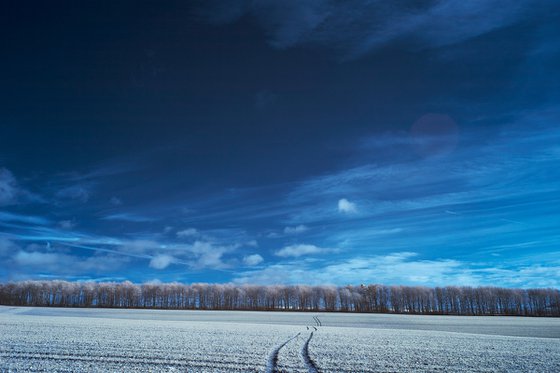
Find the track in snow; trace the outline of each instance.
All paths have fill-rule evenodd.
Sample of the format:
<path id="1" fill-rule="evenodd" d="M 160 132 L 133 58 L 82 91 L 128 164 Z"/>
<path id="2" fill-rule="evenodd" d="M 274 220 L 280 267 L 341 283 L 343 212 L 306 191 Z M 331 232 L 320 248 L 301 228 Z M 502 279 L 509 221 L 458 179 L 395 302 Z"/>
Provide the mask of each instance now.
<path id="1" fill-rule="evenodd" d="M 313 318 L 315 322 L 317 325 L 318 326 L 322 326 L 322 324 L 318 317 L 319 316 L 313 316 Z"/>
<path id="2" fill-rule="evenodd" d="M 101 354 L 97 355 L 74 353 L 69 353 L 55 352 L 57 353 L 37 352 L 12 351 L 9 353 L 0 352 L 0 360 L 5 359 L 28 361 L 31 360 L 36 360 L 40 362 L 48 361 L 73 363 L 76 362 L 106 364 L 105 365 L 115 364 L 120 367 L 125 366 L 135 366 L 156 368 L 187 369 L 198 368 L 217 367 L 216 364 L 225 365 L 223 368 L 233 371 L 238 371 L 242 372 L 246 370 L 246 365 L 238 362 L 233 362 L 217 363 L 216 360 L 198 358 L 185 361 L 181 361 L 174 359 L 170 360 L 165 358 L 142 357 L 138 357 L 116 354 Z"/>
<path id="3" fill-rule="evenodd" d="M 309 372 L 310 373 L 320 373 L 319 369 L 318 368 L 312 358 L 310 357 L 309 352 L 309 344 L 313 336 L 314 332 L 311 332 L 308 339 L 306 341 L 302 348 L 301 353 L 302 358 Z"/>
<path id="4" fill-rule="evenodd" d="M 291 341 L 297 338 L 302 333 L 299 333 L 294 336 L 290 338 L 272 350 L 269 356 L 265 372 L 268 373 L 277 373 L 278 371 L 277 366 L 279 353 L 282 348 Z"/>

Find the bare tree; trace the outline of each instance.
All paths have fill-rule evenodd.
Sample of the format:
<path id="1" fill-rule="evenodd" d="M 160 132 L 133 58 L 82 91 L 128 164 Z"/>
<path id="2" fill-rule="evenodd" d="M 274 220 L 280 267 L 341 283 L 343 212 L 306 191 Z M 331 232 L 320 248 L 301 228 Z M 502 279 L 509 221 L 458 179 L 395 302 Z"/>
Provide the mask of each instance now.
<path id="1" fill-rule="evenodd" d="M 51 281 L 25 281 L 0 284 L 0 304 L 15 306 L 99 307 L 186 309 L 305 311 L 373 312 L 426 314 L 487 315 L 560 316 L 560 291 L 556 289 L 515 289 L 491 287 L 459 287 L 453 286 L 432 288 L 415 286 L 387 286 L 379 284 L 337 287 L 333 286 L 279 285 L 270 286 L 196 283 L 191 285 L 178 283 L 149 283 L 138 285 L 127 281 L 120 283 L 69 282 L 55 280 Z"/>

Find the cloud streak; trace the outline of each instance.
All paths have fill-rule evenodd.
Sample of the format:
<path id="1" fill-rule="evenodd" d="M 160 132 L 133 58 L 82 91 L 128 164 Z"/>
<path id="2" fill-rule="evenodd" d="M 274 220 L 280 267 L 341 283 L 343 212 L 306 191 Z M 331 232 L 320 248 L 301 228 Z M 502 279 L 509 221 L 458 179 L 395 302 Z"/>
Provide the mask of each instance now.
<path id="1" fill-rule="evenodd" d="M 271 2 L 266 0 L 248 1 L 239 0 L 226 3 L 215 1 L 206 2 L 196 11 L 212 23 L 225 23 L 234 21 L 245 15 L 254 17 L 267 35 L 270 45 L 279 49 L 308 44 L 314 44 L 341 50 L 346 57 L 355 58 L 396 41 L 401 41 L 416 49 L 433 48 L 456 44 L 514 24 L 545 10 L 550 1 L 539 1 L 537 5 L 527 0 L 518 1 L 514 4 L 504 0 L 475 0 L 467 2 L 455 0 L 408 2 L 391 2 L 356 0 L 341 2 L 332 0 Z"/>
<path id="2" fill-rule="evenodd" d="M 482 263 L 472 263 L 449 259 L 421 259 L 419 254 L 414 252 L 395 252 L 384 255 L 351 257 L 340 261 L 320 264 L 314 263 L 298 262 L 278 263 L 256 270 L 252 270 L 239 273 L 233 281 L 238 283 L 277 284 L 343 285 L 347 284 L 374 283 L 401 285 L 447 286 L 451 285 L 472 286 L 494 286 L 498 284 L 504 286 L 528 288 L 535 287 L 558 287 L 560 283 L 559 269 L 560 271 L 560 262 L 552 263 L 546 266 L 534 264 L 514 267 L 496 266 L 489 266 Z M 545 275 L 551 274 L 552 278 Z"/>
<path id="3" fill-rule="evenodd" d="M 298 257 L 303 256 L 323 254 L 328 254 L 333 253 L 339 251 L 336 249 L 318 247 L 314 245 L 306 244 L 296 244 L 287 246 L 275 252 L 276 256 L 285 258 L 290 257 Z"/>
<path id="4" fill-rule="evenodd" d="M 13 204 L 16 202 L 19 192 L 19 188 L 17 184 L 16 180 L 13 174 L 8 170 L 4 168 L 0 168 L 0 206 L 3 206 Z"/>

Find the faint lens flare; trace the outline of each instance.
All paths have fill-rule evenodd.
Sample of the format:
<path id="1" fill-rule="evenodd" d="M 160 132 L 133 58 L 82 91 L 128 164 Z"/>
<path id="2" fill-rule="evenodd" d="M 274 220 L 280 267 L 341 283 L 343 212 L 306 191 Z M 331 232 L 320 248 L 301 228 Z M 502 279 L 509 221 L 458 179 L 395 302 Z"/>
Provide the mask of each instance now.
<path id="1" fill-rule="evenodd" d="M 412 126 L 410 132 L 411 142 L 416 152 L 423 157 L 440 156 L 450 154 L 456 147 L 458 140 L 458 127 L 455 121 L 449 116 L 445 114 L 435 113 L 428 113 L 419 118 Z"/>

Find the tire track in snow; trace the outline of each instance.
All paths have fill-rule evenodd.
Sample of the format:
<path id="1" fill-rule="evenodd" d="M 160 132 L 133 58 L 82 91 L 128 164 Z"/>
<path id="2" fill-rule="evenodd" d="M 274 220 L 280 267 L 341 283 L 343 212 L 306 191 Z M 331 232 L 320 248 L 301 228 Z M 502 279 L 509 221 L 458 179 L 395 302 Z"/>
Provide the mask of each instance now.
<path id="1" fill-rule="evenodd" d="M 320 371 L 316 365 L 316 364 L 310 356 L 309 353 L 309 344 L 313 336 L 314 332 L 311 332 L 308 339 L 307 340 L 303 346 L 301 352 L 301 356 L 303 360 L 303 361 L 307 368 L 309 373 L 320 373 Z"/>
<path id="2" fill-rule="evenodd" d="M 291 341 L 297 338 L 301 333 L 299 333 L 294 336 L 290 338 L 275 348 L 273 349 L 269 355 L 265 372 L 268 373 L 277 373 L 278 371 L 277 366 L 279 353 L 282 348 Z"/>
<path id="3" fill-rule="evenodd" d="M 71 363 L 75 362 L 109 364 L 115 364 L 121 366 L 144 366 L 170 368 L 179 368 L 184 369 L 202 367 L 216 367 L 221 365 L 231 371 L 246 371 L 246 365 L 241 362 L 222 362 L 218 360 L 199 358 L 191 358 L 187 361 L 171 360 L 164 358 L 156 358 L 148 356 L 140 358 L 123 355 L 85 355 L 65 353 L 29 352 L 21 352 L 13 351 L 8 354 L 0 353 L 0 358 L 5 358 L 13 360 L 37 360 L 43 362 L 60 362 Z"/>
<path id="4" fill-rule="evenodd" d="M 315 321 L 317 325 L 318 326 L 322 326 L 322 324 L 318 317 L 319 316 L 313 316 L 313 318 Z"/>

